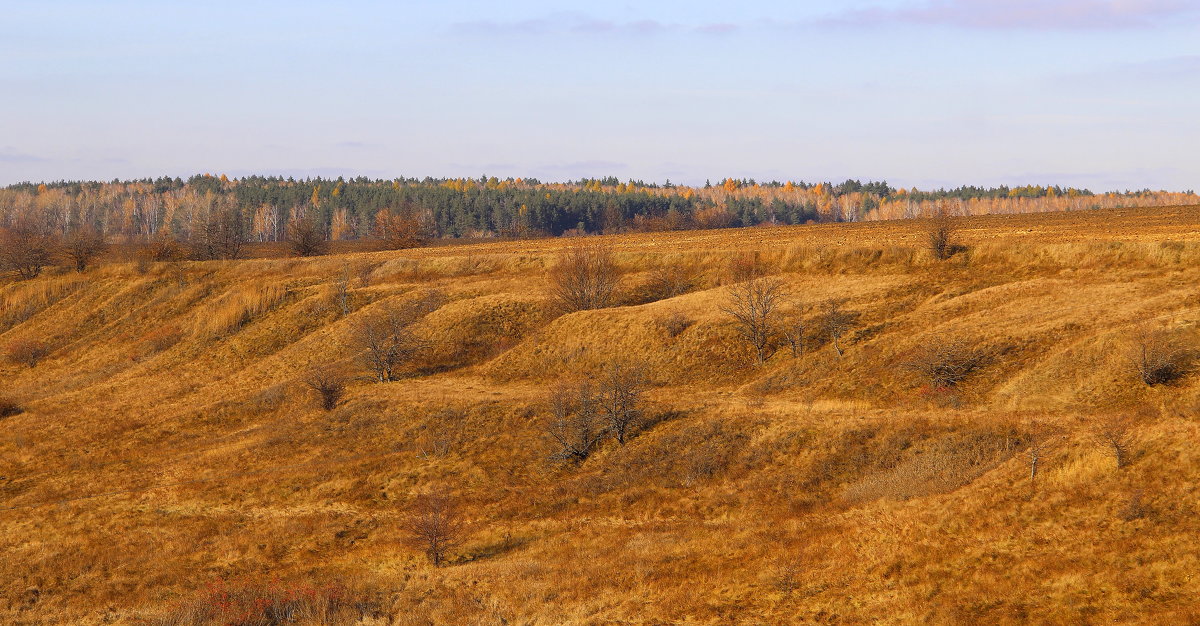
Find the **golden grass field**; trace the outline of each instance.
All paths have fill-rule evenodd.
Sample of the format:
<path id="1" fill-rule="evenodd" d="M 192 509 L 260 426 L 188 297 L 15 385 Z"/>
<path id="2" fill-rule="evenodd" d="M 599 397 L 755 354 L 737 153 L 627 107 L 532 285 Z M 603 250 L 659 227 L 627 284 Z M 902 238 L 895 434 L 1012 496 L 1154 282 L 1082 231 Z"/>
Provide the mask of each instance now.
<path id="1" fill-rule="evenodd" d="M 699 271 L 699 287 L 681 297 L 554 316 L 545 276 L 570 240 L 544 239 L 318 257 L 152 265 L 107 264 L 81 275 L 62 271 L 0 286 L 0 346 L 37 339 L 53 350 L 36 366 L 0 364 L 0 393 L 26 410 L 0 420 L 0 618 L 4 624 L 156 624 L 216 581 L 278 579 L 305 585 L 346 584 L 372 603 L 365 624 L 1197 623 L 1200 619 L 1200 375 L 1152 388 L 1138 379 L 1126 357 L 1139 328 L 1158 328 L 1190 343 L 1200 338 L 1200 207 L 961 218 L 957 238 L 968 249 L 942 262 L 926 251 L 922 221 L 904 221 L 605 236 L 623 272 L 622 293 L 634 294 L 655 267 L 681 263 Z M 651 412 L 659 421 L 622 446 L 611 440 L 579 467 L 550 461 L 544 429 L 546 389 L 563 374 L 586 374 L 615 358 L 637 359 L 649 366 Z M 759 367 L 737 341 L 726 313 L 730 264 L 752 253 L 787 285 L 788 310 L 814 314 L 832 297 L 857 316 L 839 358 L 828 344 L 795 358 L 784 348 Z M 335 366 L 360 376 L 347 340 L 356 320 L 383 306 L 436 292 L 447 302 L 416 325 L 444 354 L 439 371 L 388 383 L 353 381 L 341 406 L 323 412 L 301 379 L 315 366 Z M 445 566 L 435 567 L 405 542 L 400 522 L 416 492 L 445 488 L 462 501 L 470 532 Z M 990 348 L 999 356 L 952 392 L 931 391 L 901 365 L 914 350 L 948 336 Z M 1132 419 L 1130 464 L 1121 469 L 1096 436 L 1098 424 L 1116 417 Z M 1029 482 L 1029 434 L 1042 426 L 1060 427 L 1063 437 L 1042 457 L 1036 491 Z M 679 313 L 691 324 L 675 337 L 663 330 L 663 321 Z M 336 283 L 349 277 L 349 315 L 336 302 Z"/>

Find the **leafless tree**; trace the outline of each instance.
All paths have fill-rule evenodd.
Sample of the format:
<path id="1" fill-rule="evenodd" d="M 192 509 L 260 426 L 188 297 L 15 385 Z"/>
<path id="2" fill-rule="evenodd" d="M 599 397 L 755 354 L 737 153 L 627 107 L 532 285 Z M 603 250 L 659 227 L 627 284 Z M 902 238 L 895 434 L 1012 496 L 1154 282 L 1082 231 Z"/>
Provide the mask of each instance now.
<path id="1" fill-rule="evenodd" d="M 95 258 L 104 252 L 107 247 L 106 241 L 100 230 L 90 225 L 77 228 L 67 235 L 63 248 L 64 253 L 73 261 L 76 271 L 82 273 Z"/>
<path id="2" fill-rule="evenodd" d="M 552 459 L 580 463 L 588 458 L 599 444 L 609 433 L 600 412 L 599 402 L 594 387 L 587 380 L 579 382 L 560 381 L 551 391 L 548 400 L 551 415 L 547 427 L 547 434 L 554 447 Z"/>
<path id="3" fill-rule="evenodd" d="M 607 429 L 623 445 L 630 434 L 640 426 L 643 417 L 642 398 L 647 382 L 645 368 L 639 364 L 622 361 L 614 361 L 604 368 L 599 381 L 598 403 L 602 414 L 607 424 Z"/>
<path id="4" fill-rule="evenodd" d="M 354 326 L 351 337 L 352 347 L 358 351 L 360 360 L 378 382 L 391 382 L 399 379 L 405 366 L 412 364 L 430 346 L 429 342 L 415 333 L 409 326 L 436 305 L 423 301 L 403 307 L 389 306 L 366 316 Z"/>
<path id="5" fill-rule="evenodd" d="M 782 281 L 769 277 L 764 277 L 745 282 L 738 283 L 731 287 L 728 304 L 721 310 L 733 319 L 738 334 L 754 351 L 757 363 L 763 364 L 773 351 L 776 332 L 775 321 L 777 310 L 782 301 L 784 288 Z"/>
<path id="6" fill-rule="evenodd" d="M 297 256 L 316 256 L 326 254 L 329 246 L 324 232 L 313 217 L 310 216 L 294 220 L 287 225 L 287 240 L 292 253 Z"/>
<path id="7" fill-rule="evenodd" d="M 925 345 L 918 348 L 903 365 L 923 378 L 934 388 L 950 388 L 955 387 L 987 364 L 991 357 L 991 352 L 975 346 L 964 340 L 958 339 L 947 339 L 936 335 Z"/>
<path id="8" fill-rule="evenodd" d="M 436 490 L 416 496 L 403 523 L 403 528 L 407 535 L 409 545 L 424 552 L 432 564 L 436 567 L 444 563 L 450 551 L 460 545 L 466 533 L 467 527 L 457 502 L 453 497 L 444 491 Z"/>
<path id="9" fill-rule="evenodd" d="M 948 259 L 954 254 L 956 246 L 953 242 L 953 237 L 957 227 L 952 218 L 940 206 L 926 224 L 926 232 L 929 249 L 936 259 L 943 260 Z"/>
<path id="10" fill-rule="evenodd" d="M 792 318 L 782 325 L 781 330 L 784 339 L 789 346 L 793 357 L 799 357 L 804 355 L 807 328 L 807 324 L 798 306 L 798 310 Z"/>
<path id="11" fill-rule="evenodd" d="M 1149 386 L 1172 383 L 1185 376 L 1191 368 L 1195 353 L 1165 329 L 1153 329 L 1142 327 L 1137 331 L 1128 353 L 1128 357 L 1140 379 Z"/>
<path id="12" fill-rule="evenodd" d="M 564 313 L 608 307 L 613 299 L 619 277 L 619 272 L 609 247 L 599 244 L 580 243 L 575 245 L 562 254 L 557 265 L 551 270 L 550 275 L 553 296 Z"/>
<path id="13" fill-rule="evenodd" d="M 384 214 L 376 217 L 376 222 L 372 230 L 372 235 L 376 239 L 377 247 L 384 250 L 397 250 L 418 247 L 424 244 L 427 239 L 425 230 L 420 219 L 412 215 L 402 215 Z"/>
<path id="14" fill-rule="evenodd" d="M 15 272 L 23 279 L 31 279 L 37 277 L 44 267 L 51 264 L 55 245 L 54 235 L 47 229 L 42 228 L 30 222 L 19 222 L 11 228 L 0 229 L 0 268 Z"/>
<path id="15" fill-rule="evenodd" d="M 1034 421 L 1029 430 L 1028 443 L 1026 451 L 1029 460 L 1031 493 L 1036 491 L 1037 479 L 1043 457 L 1063 440 L 1063 432 L 1058 427 L 1039 421 Z"/>
<path id="16" fill-rule="evenodd" d="M 322 408 L 327 411 L 334 409 L 340 403 L 345 391 L 345 378 L 330 368 L 316 368 L 306 376 L 305 383 L 308 387 L 318 394 Z"/>
<path id="17" fill-rule="evenodd" d="M 1096 422 L 1093 432 L 1093 436 L 1098 444 L 1109 449 L 1112 453 L 1118 469 L 1126 467 L 1131 461 L 1132 446 L 1134 441 L 1134 433 L 1132 421 L 1128 417 L 1117 415 L 1113 415 Z"/>
<path id="18" fill-rule="evenodd" d="M 222 206 L 214 209 L 207 220 L 198 227 L 189 242 L 192 259 L 197 260 L 236 259 L 241 257 L 246 239 L 247 227 L 240 210 L 235 206 Z"/>
<path id="19" fill-rule="evenodd" d="M 839 357 L 843 355 L 844 351 L 840 345 L 840 340 L 852 327 L 857 316 L 853 313 L 843 310 L 841 300 L 831 299 L 825 303 L 821 321 L 822 330 L 829 339 Z"/>
<path id="20" fill-rule="evenodd" d="M 351 281 L 351 272 L 349 266 L 343 266 L 342 270 L 334 284 L 334 294 L 343 316 L 350 314 L 350 301 L 349 297 Z"/>

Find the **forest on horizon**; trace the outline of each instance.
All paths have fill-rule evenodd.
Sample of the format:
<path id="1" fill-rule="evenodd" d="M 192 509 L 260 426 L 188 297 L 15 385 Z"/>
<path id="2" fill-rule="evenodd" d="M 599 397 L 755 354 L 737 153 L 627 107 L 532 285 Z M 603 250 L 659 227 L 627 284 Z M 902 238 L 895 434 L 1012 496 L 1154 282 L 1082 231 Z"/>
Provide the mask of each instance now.
<path id="1" fill-rule="evenodd" d="M 291 178 L 254 176 L 239 178 L 203 174 L 184 179 L 176 177 L 106 182 L 19 183 L 0 188 L 0 226 L 63 236 L 84 227 L 115 241 L 142 242 L 169 239 L 189 242 L 216 236 L 248 242 L 286 241 L 290 227 L 303 221 L 329 241 L 371 238 L 390 218 L 410 220 L 425 238 L 528 237 L 834 222 L 851 222 L 921 217 L 935 214 L 976 215 L 1200 204 L 1196 193 L 1145 190 L 1101 193 L 1060 186 L 986 187 L 964 186 L 953 189 L 925 190 L 896 188 L 884 182 L 805 183 L 728 178 L 702 187 L 620 180 L 611 177 L 552 183 L 531 179 L 490 177 L 445 179 Z"/>

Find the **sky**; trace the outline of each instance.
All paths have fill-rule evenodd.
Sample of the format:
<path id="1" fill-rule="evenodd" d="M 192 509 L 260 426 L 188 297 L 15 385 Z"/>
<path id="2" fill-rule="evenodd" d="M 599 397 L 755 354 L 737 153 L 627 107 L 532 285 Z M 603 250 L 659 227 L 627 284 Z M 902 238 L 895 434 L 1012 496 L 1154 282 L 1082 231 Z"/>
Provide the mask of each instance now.
<path id="1" fill-rule="evenodd" d="M 436 1 L 180 0 L 0 0 L 0 182 L 133 178 L 196 174 L 399 177 L 523 176 L 555 181 L 604 176 L 692 185 L 729 176 L 762 180 L 883 180 L 905 187 L 1050 183 L 1096 190 L 1200 188 L 1200 0 L 886 0 L 586 2 L 447 0 Z"/>

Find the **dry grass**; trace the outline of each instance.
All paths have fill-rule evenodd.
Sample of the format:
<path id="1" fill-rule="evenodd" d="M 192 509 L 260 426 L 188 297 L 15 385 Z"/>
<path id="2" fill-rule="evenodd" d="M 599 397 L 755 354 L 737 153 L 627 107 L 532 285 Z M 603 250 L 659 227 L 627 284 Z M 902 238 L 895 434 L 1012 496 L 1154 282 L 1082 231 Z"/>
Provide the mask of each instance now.
<path id="1" fill-rule="evenodd" d="M 328 589 L 339 580 L 355 580 L 352 606 L 318 592 L 300 623 L 426 624 L 771 623 L 1195 623 L 1200 526 L 1192 506 L 1200 474 L 1197 376 L 1147 386 L 1129 365 L 1130 338 L 1148 323 L 1190 347 L 1200 309 L 1200 208 L 957 218 L 956 240 L 970 251 L 935 262 L 919 224 L 900 222 L 624 235 L 603 240 L 634 288 L 656 268 L 677 264 L 698 278 L 691 289 L 659 301 L 556 315 L 545 285 L 567 242 L 535 240 L 287 259 L 183 263 L 139 271 L 135 263 L 99 265 L 82 278 L 49 275 L 0 286 L 0 346 L 29 338 L 56 348 L 34 368 L 0 362 L 0 393 L 25 409 L 0 420 L 0 622 L 13 624 L 190 623 L 232 619 L 204 607 L 218 581 L 283 579 L 283 589 Z M 605 364 L 624 360 L 644 364 L 648 382 L 636 436 L 601 440 L 580 463 L 555 463 L 545 435 L 547 387 L 563 376 L 596 381 Z M 353 329 L 378 310 L 425 301 L 433 293 L 441 304 L 410 325 L 430 345 L 431 364 L 389 384 L 349 381 L 340 400 L 328 412 L 300 382 L 315 368 L 354 366 Z M 835 346 L 820 336 L 795 355 L 776 353 L 757 368 L 726 314 L 728 282 L 764 271 L 780 281 L 803 310 L 783 304 L 781 320 L 799 316 L 817 336 L 824 302 L 855 315 Z M 955 410 L 928 403 L 900 365 L 937 337 L 970 337 L 974 346 L 1006 346 L 956 387 Z M 440 568 L 407 542 L 405 522 L 414 495 L 434 491 L 451 495 L 470 529 Z M 225 586 L 253 607 L 302 608 L 263 586 Z M 348 313 L 330 294 L 351 267 Z M 1037 490 L 1030 489 L 1030 449 L 1038 448 Z"/>

